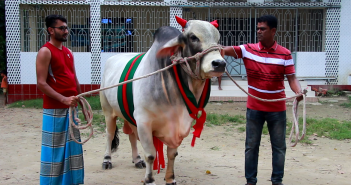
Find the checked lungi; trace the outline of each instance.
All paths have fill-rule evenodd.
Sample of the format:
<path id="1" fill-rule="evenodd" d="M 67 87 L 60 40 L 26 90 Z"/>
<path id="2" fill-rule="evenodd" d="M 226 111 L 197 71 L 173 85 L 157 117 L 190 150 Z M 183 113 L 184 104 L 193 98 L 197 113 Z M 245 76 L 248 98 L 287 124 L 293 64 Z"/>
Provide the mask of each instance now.
<path id="1" fill-rule="evenodd" d="M 84 169 L 82 145 L 75 143 L 71 138 L 69 131 L 69 109 L 43 109 L 43 120 L 42 135 L 41 158 L 40 181 L 41 185 L 47 184 L 58 185 L 84 184 Z M 74 135 L 76 139 L 80 141 L 80 135 L 79 130 L 74 128 Z"/>

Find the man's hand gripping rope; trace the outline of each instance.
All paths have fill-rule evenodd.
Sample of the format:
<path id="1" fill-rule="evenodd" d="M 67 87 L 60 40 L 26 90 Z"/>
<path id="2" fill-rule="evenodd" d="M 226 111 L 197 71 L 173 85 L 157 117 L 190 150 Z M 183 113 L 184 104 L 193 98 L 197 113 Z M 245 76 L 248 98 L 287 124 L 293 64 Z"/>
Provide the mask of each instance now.
<path id="1" fill-rule="evenodd" d="M 307 89 L 304 89 L 303 92 L 294 96 L 286 98 L 274 99 L 264 99 L 254 96 L 250 94 L 241 87 L 236 82 L 230 75 L 227 71 L 225 72 L 230 79 L 245 93 L 249 96 L 258 100 L 266 102 L 271 102 L 284 101 L 286 100 L 295 98 L 293 102 L 293 107 L 292 107 L 294 122 L 292 125 L 292 127 L 289 138 L 289 142 L 291 145 L 289 146 L 293 147 L 297 145 L 297 142 L 303 139 L 305 135 L 306 131 L 306 99 Z M 299 137 L 299 131 L 298 116 L 297 112 L 298 108 L 298 104 L 301 99 L 301 95 L 304 102 L 303 107 L 303 128 L 301 137 Z M 295 129 L 295 141 L 292 145 L 292 136 L 294 132 L 294 127 Z"/>

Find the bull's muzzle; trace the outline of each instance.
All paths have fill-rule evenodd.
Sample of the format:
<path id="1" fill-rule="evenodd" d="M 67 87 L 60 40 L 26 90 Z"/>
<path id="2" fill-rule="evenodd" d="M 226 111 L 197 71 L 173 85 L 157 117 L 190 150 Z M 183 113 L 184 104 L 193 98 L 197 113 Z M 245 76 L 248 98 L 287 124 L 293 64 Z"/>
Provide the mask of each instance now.
<path id="1" fill-rule="evenodd" d="M 218 59 L 217 60 L 213 60 L 212 62 L 213 72 L 223 72 L 225 71 L 226 63 L 224 60 Z"/>

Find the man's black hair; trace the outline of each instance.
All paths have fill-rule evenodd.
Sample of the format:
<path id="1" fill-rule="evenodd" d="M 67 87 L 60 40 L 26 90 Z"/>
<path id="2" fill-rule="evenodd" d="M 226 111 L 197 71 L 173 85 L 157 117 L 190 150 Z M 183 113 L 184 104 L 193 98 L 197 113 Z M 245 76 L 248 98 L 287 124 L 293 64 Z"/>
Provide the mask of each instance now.
<path id="1" fill-rule="evenodd" d="M 261 16 L 260 18 L 258 18 L 257 22 L 259 23 L 266 22 L 267 24 L 268 27 L 269 25 L 270 29 L 277 28 L 278 21 L 276 17 L 272 15 L 265 15 Z"/>
<path id="2" fill-rule="evenodd" d="M 63 22 L 67 23 L 67 19 L 61 15 L 57 15 L 53 14 L 54 15 L 48 15 L 45 19 L 47 30 L 50 27 L 54 27 L 57 21 L 57 20 L 61 20 Z"/>
<path id="3" fill-rule="evenodd" d="M 2 74 L 8 75 L 7 74 L 6 70 L 4 70 L 0 72 Z"/>

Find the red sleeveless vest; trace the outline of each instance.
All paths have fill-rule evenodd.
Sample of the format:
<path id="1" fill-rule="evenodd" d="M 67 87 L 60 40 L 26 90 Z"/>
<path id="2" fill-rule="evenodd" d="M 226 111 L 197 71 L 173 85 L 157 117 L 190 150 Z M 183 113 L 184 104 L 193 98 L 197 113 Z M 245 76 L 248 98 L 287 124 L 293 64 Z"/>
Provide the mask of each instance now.
<path id="1" fill-rule="evenodd" d="M 62 51 L 50 43 L 48 42 L 42 47 L 47 47 L 51 53 L 51 57 L 48 74 L 46 82 L 52 88 L 57 92 L 66 97 L 72 96 L 76 96 L 78 94 L 76 85 L 74 67 L 73 58 L 72 54 L 66 47 L 62 46 Z M 43 108 L 48 109 L 55 109 L 68 108 L 70 107 L 44 94 L 43 99 Z"/>

